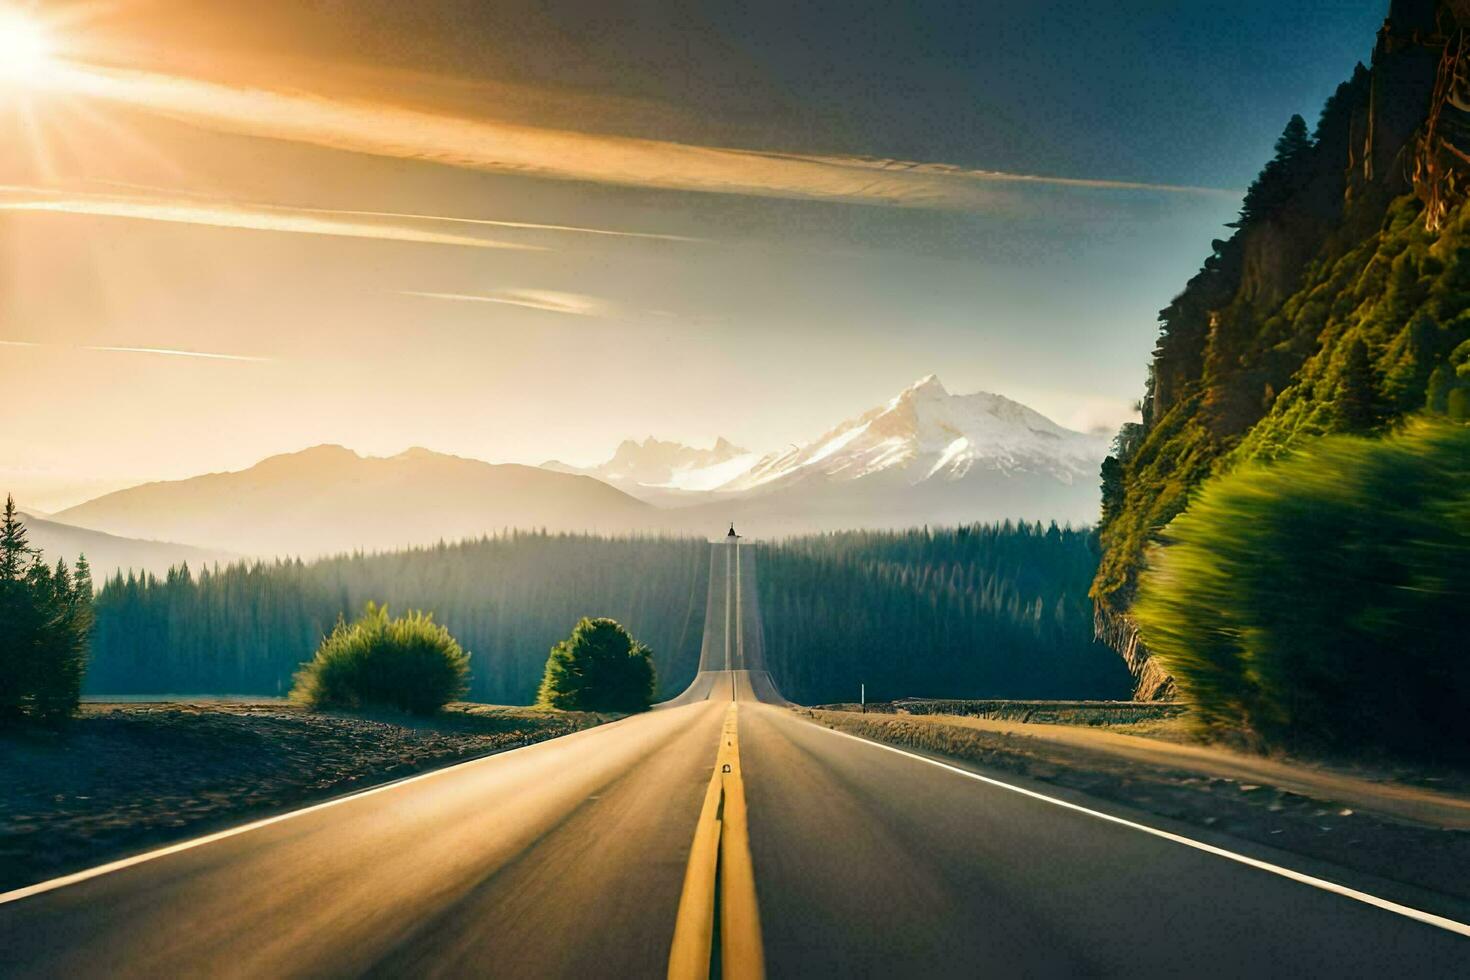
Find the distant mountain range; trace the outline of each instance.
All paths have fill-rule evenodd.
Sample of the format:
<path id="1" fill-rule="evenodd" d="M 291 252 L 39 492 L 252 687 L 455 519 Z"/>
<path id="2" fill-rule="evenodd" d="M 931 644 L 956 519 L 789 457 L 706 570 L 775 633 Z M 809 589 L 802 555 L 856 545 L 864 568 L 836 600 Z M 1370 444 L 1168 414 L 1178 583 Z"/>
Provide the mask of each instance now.
<path id="1" fill-rule="evenodd" d="M 389 458 L 365 457 L 340 446 L 326 445 L 267 459 L 243 471 L 210 474 L 177 481 L 151 483 L 111 493 L 56 514 L 57 521 L 120 535 L 180 540 L 248 555 L 317 555 L 357 550 L 386 550 L 479 536 L 508 528 L 622 532 L 652 525 L 653 507 L 593 478 L 514 464 L 494 464 L 415 448 Z"/>
<path id="2" fill-rule="evenodd" d="M 332 444 L 269 458 L 247 469 L 143 485 L 111 493 L 58 513 L 48 524 L 75 529 L 72 539 L 54 538 L 58 553 L 81 549 L 80 533 L 103 532 L 134 558 L 117 564 L 153 568 L 224 552 L 247 556 L 312 556 L 356 550 L 386 550 L 490 534 L 509 528 L 543 528 L 554 531 L 716 533 L 730 520 L 752 535 L 767 536 L 855 527 L 892 527 L 1019 519 L 1089 524 L 1097 518 L 1097 470 L 1107 450 L 1106 439 L 1066 429 L 1018 402 L 991 393 L 953 395 L 932 375 L 864 414 L 841 423 L 811 442 L 772 453 L 750 452 L 720 438 L 707 450 L 655 439 L 622 442 L 607 462 L 583 469 L 552 460 L 540 467 L 490 463 L 415 448 L 389 458 L 366 457 Z M 95 565 L 103 544 L 85 546 Z M 195 549 L 180 549 L 163 541 L 189 542 Z"/>
<path id="3" fill-rule="evenodd" d="M 838 425 L 811 442 L 768 454 L 749 453 L 720 438 L 708 451 L 659 440 L 625 441 L 605 464 L 578 470 L 559 463 L 545 464 L 560 471 L 591 474 L 651 503 L 695 511 L 664 521 L 688 526 L 717 520 L 754 520 L 763 533 L 873 526 L 898 526 L 1012 518 L 1047 519 L 1083 524 L 1097 520 L 1098 470 L 1108 448 L 1107 438 L 1066 429 L 1024 405 L 994 393 L 953 395 L 931 374 L 886 403 Z"/>
<path id="4" fill-rule="evenodd" d="M 649 435 L 642 443 L 629 439 L 619 445 L 610 459 L 596 466 L 580 468 L 555 460 L 547 461 L 541 467 L 558 472 L 587 475 L 611 483 L 642 499 L 654 502 L 665 502 L 684 494 L 713 491 L 758 461 L 760 456 L 735 446 L 720 436 L 710 449 L 699 449 L 676 442 L 661 441 Z"/>

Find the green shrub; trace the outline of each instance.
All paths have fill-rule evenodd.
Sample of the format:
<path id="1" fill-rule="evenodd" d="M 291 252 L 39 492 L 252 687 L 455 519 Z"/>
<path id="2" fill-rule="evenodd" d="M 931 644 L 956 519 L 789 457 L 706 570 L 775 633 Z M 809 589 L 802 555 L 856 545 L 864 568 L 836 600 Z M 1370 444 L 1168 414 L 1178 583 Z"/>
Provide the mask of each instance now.
<path id="1" fill-rule="evenodd" d="M 1470 426 L 1420 420 L 1396 435 L 1377 439 L 1347 436 L 1324 437 L 1275 465 L 1251 464 L 1211 481 L 1165 532 L 1166 547 L 1154 550 L 1134 610 L 1143 638 L 1207 728 L 1253 731 L 1267 742 L 1312 750 L 1385 749 L 1421 757 L 1470 758 Z"/>
<path id="2" fill-rule="evenodd" d="M 646 710 L 652 701 L 655 689 L 655 675 L 650 649 L 637 642 L 617 621 L 607 618 L 592 619 L 583 617 L 576 625 L 570 637 L 553 647 L 548 658 L 538 697 L 538 705 L 557 709 L 612 712 L 636 712 Z"/>
<path id="3" fill-rule="evenodd" d="M 351 625 L 342 620 L 323 641 L 312 659 L 295 676 L 292 699 L 314 708 L 356 708 L 380 706 L 431 715 L 449 701 L 462 697 L 468 688 L 468 656 L 446 628 L 433 622 L 432 614 L 414 611 L 392 620 L 386 607 L 369 602 L 362 617 Z"/>

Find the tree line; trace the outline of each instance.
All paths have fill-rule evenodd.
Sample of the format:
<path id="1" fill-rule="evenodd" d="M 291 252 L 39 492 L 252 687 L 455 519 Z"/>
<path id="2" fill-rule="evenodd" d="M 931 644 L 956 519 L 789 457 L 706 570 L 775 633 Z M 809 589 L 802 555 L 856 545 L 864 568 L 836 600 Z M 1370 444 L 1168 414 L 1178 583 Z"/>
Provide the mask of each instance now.
<path id="1" fill-rule="evenodd" d="M 50 567 L 40 551 L 29 546 L 26 530 L 19 518 L 12 498 L 7 497 L 0 523 L 0 724 L 12 723 L 26 717 L 49 722 L 72 713 L 78 702 L 92 625 L 93 584 L 85 557 L 78 557 L 74 569 L 61 560 Z"/>
<path id="2" fill-rule="evenodd" d="M 198 571 L 179 566 L 163 577 L 118 574 L 105 583 L 97 600 L 97 624 L 87 689 L 101 693 L 199 693 L 286 694 L 296 671 L 343 615 L 353 616 L 369 601 L 429 611 L 471 652 L 469 698 L 497 703 L 531 703 L 537 694 L 548 652 L 583 617 L 613 618 L 652 650 L 660 698 L 675 695 L 691 680 L 698 665 L 709 573 L 709 543 L 699 539 L 511 532 L 499 536 L 386 554 L 344 556 L 315 562 L 240 563 Z M 1082 531 L 1011 524 L 947 529 L 829 534 L 756 545 L 768 664 L 787 695 L 802 701 L 849 700 L 862 680 L 875 697 L 914 694 L 1037 697 L 1126 696 L 1127 676 L 1115 656 L 1093 642 L 1086 588 L 1096 562 Z"/>
<path id="3" fill-rule="evenodd" d="M 857 700 L 861 683 L 872 699 L 922 696 L 1030 698 L 1126 698 L 1131 688 L 1129 673 L 1114 652 L 1093 640 L 1091 605 L 1086 595 L 1097 561 L 1085 531 L 1009 523 L 938 530 L 852 531 L 796 539 L 760 549 L 758 572 L 767 666 L 786 696 L 803 704 Z"/>

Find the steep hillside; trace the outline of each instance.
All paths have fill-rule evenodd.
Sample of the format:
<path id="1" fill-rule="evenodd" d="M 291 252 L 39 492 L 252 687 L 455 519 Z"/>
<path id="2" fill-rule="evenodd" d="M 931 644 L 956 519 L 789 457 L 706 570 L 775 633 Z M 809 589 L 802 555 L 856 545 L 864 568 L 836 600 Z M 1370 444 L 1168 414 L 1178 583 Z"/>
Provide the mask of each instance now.
<path id="1" fill-rule="evenodd" d="M 1168 697 L 1173 685 L 1138 642 L 1128 611 L 1147 550 L 1203 481 L 1248 459 L 1275 459 L 1314 436 L 1337 432 L 1379 432 L 1416 411 L 1470 417 L 1470 212 L 1461 193 L 1470 161 L 1470 14 L 1446 0 L 1394 0 L 1368 69 L 1360 66 L 1327 103 L 1313 133 L 1295 116 L 1277 143 L 1277 153 L 1247 194 L 1234 235 L 1214 245 L 1201 270 L 1160 315 L 1160 338 L 1154 354 L 1141 425 L 1125 427 L 1103 467 L 1102 561 L 1092 588 L 1098 634 L 1122 653 L 1138 681 L 1140 697 Z"/>
<path id="2" fill-rule="evenodd" d="M 153 483 L 106 495 L 56 515 L 62 521 L 115 534 L 176 540 L 253 555 L 317 555 L 356 550 L 376 550 L 476 537 L 506 528 L 625 531 L 645 528 L 653 508 L 595 479 L 518 465 L 498 465 L 414 448 L 391 458 L 364 457 L 339 446 L 320 446 L 300 452 L 272 457 L 244 471 L 211 474 L 180 481 Z"/>

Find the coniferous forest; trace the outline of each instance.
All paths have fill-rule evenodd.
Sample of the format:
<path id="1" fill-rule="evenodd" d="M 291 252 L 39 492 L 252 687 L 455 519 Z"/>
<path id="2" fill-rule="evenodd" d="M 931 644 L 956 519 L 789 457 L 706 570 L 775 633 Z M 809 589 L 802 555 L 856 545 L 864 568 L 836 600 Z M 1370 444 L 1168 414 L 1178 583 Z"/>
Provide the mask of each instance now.
<path id="1" fill-rule="evenodd" d="M 116 575 L 100 591 L 87 691 L 110 694 L 177 693 L 286 694 L 293 675 L 342 616 L 354 617 L 368 601 L 432 612 L 470 653 L 470 699 L 501 703 L 533 702 L 549 650 L 584 616 L 614 618 L 653 650 L 660 697 L 675 695 L 691 680 L 698 664 L 709 570 L 709 544 L 701 539 L 660 537 L 618 538 L 513 531 L 496 537 L 387 554 L 172 570 L 165 578 Z M 928 531 L 841 533 L 756 545 L 768 665 L 787 696 L 806 703 L 855 699 L 859 681 L 866 683 L 870 699 L 922 695 L 1018 697 L 1127 697 L 1129 675 L 1115 655 L 1094 642 L 1086 588 L 1097 563 L 1085 532 L 1008 524 Z"/>

